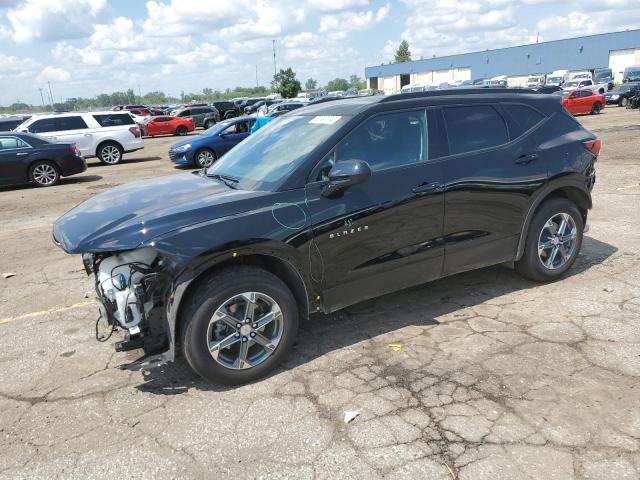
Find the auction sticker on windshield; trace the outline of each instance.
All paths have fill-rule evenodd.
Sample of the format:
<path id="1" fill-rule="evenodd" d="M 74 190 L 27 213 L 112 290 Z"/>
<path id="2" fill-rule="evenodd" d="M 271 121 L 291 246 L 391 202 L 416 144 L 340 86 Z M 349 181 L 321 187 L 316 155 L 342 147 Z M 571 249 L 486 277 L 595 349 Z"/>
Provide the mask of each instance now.
<path id="1" fill-rule="evenodd" d="M 316 116 L 310 120 L 308 124 L 320 124 L 331 125 L 335 123 L 342 118 L 340 117 L 342 116 Z"/>

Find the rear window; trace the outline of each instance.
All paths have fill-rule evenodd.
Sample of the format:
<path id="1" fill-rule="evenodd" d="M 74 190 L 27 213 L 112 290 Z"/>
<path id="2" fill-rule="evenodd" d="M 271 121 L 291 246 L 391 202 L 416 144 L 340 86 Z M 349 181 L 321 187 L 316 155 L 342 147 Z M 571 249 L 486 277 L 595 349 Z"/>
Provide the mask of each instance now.
<path id="1" fill-rule="evenodd" d="M 505 111 L 509 114 L 520 128 L 523 133 L 529 130 L 545 119 L 544 115 L 543 115 L 531 107 L 526 105 L 514 104 L 505 104 L 503 107 Z"/>
<path id="2" fill-rule="evenodd" d="M 498 146 L 508 142 L 509 138 L 505 122 L 498 112 L 491 106 L 478 105 L 473 106 L 447 107 L 443 109 L 446 126 L 450 154 L 459 154 Z"/>
<path id="3" fill-rule="evenodd" d="M 101 127 L 109 127 L 114 126 L 129 125 L 134 124 L 133 118 L 128 114 L 103 114 L 101 115 L 93 115 L 93 118 L 99 123 Z"/>

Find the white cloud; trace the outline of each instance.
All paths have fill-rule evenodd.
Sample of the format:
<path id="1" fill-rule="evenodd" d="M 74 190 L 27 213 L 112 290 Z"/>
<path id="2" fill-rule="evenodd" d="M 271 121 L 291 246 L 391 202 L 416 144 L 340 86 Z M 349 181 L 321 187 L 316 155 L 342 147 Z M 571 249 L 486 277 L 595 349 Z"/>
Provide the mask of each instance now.
<path id="1" fill-rule="evenodd" d="M 344 12 L 339 14 L 327 15 L 323 15 L 320 19 L 319 32 L 339 32 L 345 34 L 349 32 L 365 30 L 382 21 L 388 14 L 390 10 L 390 4 L 387 3 L 376 11 L 369 10 L 362 12 Z"/>
<path id="2" fill-rule="evenodd" d="M 319 11 L 330 12 L 335 12 L 353 8 L 356 7 L 364 7 L 368 6 L 369 2 L 368 0 L 308 0 L 308 5 L 313 8 Z"/>
<path id="3" fill-rule="evenodd" d="M 93 23 L 105 10 L 106 0 L 77 0 L 73 2 L 62 0 L 27 0 L 8 10 L 7 17 L 11 25 L 11 36 L 14 41 L 21 43 L 26 43 L 34 40 L 51 41 L 84 37 L 91 33 Z"/>
<path id="4" fill-rule="evenodd" d="M 40 73 L 38 77 L 38 81 L 43 82 L 49 81 L 56 82 L 65 82 L 69 81 L 71 77 L 70 73 L 66 70 L 62 68 L 51 66 L 46 66 Z"/>

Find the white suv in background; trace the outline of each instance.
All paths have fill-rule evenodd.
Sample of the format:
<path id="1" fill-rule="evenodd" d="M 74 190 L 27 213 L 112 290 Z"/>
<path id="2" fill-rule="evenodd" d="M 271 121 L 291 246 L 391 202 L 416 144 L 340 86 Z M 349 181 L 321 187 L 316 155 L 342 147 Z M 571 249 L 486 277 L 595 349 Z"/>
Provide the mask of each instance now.
<path id="1" fill-rule="evenodd" d="M 140 129 L 129 114 L 125 112 L 106 111 L 104 112 L 81 112 L 53 114 L 34 115 L 17 127 L 16 131 L 28 132 L 42 136 L 55 142 L 64 143 L 75 143 L 84 157 L 97 157 L 104 163 L 110 165 L 118 164 L 122 159 L 123 153 L 138 150 L 144 147 Z"/>

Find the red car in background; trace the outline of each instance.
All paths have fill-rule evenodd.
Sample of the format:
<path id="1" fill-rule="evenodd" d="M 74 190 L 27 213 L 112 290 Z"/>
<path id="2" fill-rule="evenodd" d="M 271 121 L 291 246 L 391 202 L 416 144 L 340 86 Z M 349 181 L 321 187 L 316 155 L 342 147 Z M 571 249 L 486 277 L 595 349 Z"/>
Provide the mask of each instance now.
<path id="1" fill-rule="evenodd" d="M 152 116 L 143 127 L 143 134 L 147 136 L 166 135 L 170 134 L 183 136 L 195 129 L 195 125 L 193 119 L 186 117 L 164 116 Z"/>
<path id="2" fill-rule="evenodd" d="M 566 110 L 573 115 L 582 114 L 599 114 L 606 104 L 604 95 L 585 89 L 576 89 L 564 93 L 563 96 L 562 103 Z"/>

